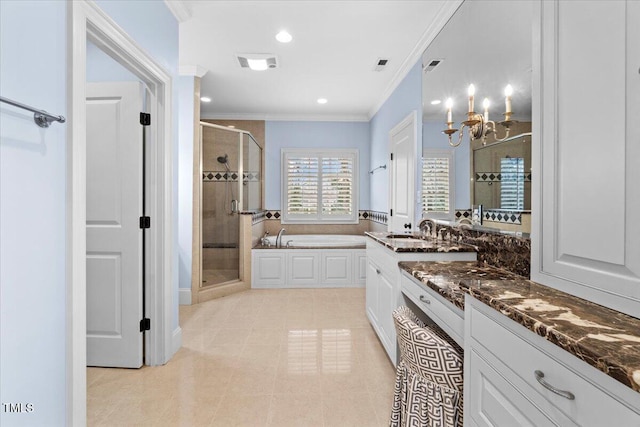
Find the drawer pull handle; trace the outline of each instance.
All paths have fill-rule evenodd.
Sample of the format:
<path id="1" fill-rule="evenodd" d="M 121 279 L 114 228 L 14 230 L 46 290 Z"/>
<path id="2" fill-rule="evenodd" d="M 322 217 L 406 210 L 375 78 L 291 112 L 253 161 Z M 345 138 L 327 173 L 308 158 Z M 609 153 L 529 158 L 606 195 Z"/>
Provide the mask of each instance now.
<path id="1" fill-rule="evenodd" d="M 420 301 L 424 303 L 429 304 L 432 302 L 423 295 L 419 295 L 421 296 L 419 297 Z"/>
<path id="2" fill-rule="evenodd" d="M 546 388 L 552 392 L 565 398 L 569 400 L 575 400 L 575 395 L 568 391 L 561 390 L 551 385 L 544 380 L 544 374 L 542 371 L 536 370 L 534 373 L 536 379 L 542 386 Z"/>

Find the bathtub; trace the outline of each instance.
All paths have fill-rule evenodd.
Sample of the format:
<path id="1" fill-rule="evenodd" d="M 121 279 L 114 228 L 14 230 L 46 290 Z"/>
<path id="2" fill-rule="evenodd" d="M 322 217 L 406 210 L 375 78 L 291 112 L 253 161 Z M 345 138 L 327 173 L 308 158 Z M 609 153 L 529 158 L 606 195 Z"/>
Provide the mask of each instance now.
<path id="1" fill-rule="evenodd" d="M 366 280 L 366 235 L 282 235 L 282 247 L 275 248 L 276 235 L 267 238 L 271 246 L 262 246 L 252 249 L 251 269 L 251 287 L 256 288 L 316 288 L 339 287 L 364 287 Z"/>
<path id="2" fill-rule="evenodd" d="M 366 236 L 362 235 L 287 235 L 285 234 L 281 236 L 282 242 L 280 247 L 287 248 L 329 248 L 352 247 L 360 247 L 364 248 L 366 245 Z M 267 240 L 271 246 L 275 246 L 277 236 L 268 236 Z"/>

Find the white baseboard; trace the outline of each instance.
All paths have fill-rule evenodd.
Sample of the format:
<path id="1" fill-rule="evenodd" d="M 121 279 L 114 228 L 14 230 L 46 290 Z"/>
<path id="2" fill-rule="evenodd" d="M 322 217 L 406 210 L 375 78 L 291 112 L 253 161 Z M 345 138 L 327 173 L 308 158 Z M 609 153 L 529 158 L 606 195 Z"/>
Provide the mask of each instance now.
<path id="1" fill-rule="evenodd" d="M 191 293 L 191 289 L 185 288 L 179 288 L 179 305 L 190 305 L 192 304 Z"/>

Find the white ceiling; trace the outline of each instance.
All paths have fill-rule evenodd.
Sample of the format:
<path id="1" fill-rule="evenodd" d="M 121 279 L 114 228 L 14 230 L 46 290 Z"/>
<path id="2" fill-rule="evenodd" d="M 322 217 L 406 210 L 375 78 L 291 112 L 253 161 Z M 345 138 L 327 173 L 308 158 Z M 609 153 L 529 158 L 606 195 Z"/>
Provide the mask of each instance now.
<path id="1" fill-rule="evenodd" d="M 202 94 L 212 98 L 212 103 L 202 103 L 202 118 L 268 119 L 273 120 L 369 120 L 421 56 L 424 50 L 460 4 L 460 0 L 386 1 L 288 1 L 166 1 L 182 21 L 180 25 L 180 66 L 202 66 L 208 72 L 202 79 Z M 277 55 L 280 68 L 261 71 L 239 68 L 235 53 L 272 53 Z M 293 41 L 287 45 L 277 42 L 274 37 L 282 28 L 293 34 Z M 382 72 L 372 71 L 379 57 L 390 61 Z M 315 101 L 322 96 L 329 102 L 322 106 Z"/>

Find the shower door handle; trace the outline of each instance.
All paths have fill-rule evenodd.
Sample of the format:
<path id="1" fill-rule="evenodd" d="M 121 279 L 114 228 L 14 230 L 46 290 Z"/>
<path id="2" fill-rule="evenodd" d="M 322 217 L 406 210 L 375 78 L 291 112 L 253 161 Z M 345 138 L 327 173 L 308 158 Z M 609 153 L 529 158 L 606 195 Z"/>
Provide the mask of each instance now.
<path id="1" fill-rule="evenodd" d="M 231 199 L 231 212 L 233 213 L 237 213 L 238 211 L 238 200 L 233 199 L 232 201 Z"/>

